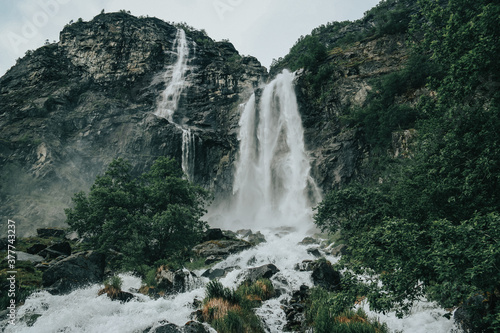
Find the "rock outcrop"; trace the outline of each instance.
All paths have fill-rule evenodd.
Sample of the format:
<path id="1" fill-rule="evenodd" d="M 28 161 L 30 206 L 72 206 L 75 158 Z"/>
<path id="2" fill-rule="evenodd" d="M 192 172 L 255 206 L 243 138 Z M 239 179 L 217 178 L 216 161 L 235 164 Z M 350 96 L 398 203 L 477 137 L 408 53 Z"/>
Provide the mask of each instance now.
<path id="1" fill-rule="evenodd" d="M 91 284 L 101 282 L 104 276 L 104 272 L 105 264 L 104 255 L 93 251 L 87 251 L 76 253 L 55 263 L 51 263 L 50 267 L 43 272 L 42 281 L 43 286 L 52 294 L 65 294 L 77 288 Z"/>

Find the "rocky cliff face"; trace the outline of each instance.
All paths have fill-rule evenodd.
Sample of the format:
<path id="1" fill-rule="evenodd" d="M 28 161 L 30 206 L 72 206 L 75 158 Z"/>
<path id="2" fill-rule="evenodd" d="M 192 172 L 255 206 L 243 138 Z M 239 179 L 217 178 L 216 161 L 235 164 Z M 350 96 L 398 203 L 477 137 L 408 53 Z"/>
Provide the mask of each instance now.
<path id="1" fill-rule="evenodd" d="M 51 44 L 30 53 L 22 59 L 0 79 L 0 155 L 1 199 L 0 218 L 3 223 L 10 219 L 17 221 L 18 236 L 31 234 L 35 227 L 63 225 L 65 220 L 64 209 L 70 204 L 73 193 L 89 189 L 96 176 L 103 172 L 112 159 L 122 157 L 129 160 L 138 174 L 145 171 L 158 156 L 172 156 L 181 161 L 182 131 L 168 120 L 155 116 L 154 112 L 160 93 L 165 87 L 165 82 L 156 79 L 175 61 L 176 54 L 172 50 L 177 28 L 156 18 L 138 18 L 122 13 L 100 14 L 89 22 L 78 22 L 68 26 L 61 32 L 59 43 Z M 254 57 L 241 57 L 230 43 L 213 41 L 202 32 L 186 29 L 187 38 L 196 55 L 190 60 L 190 72 L 180 100 L 178 117 L 192 130 L 196 147 L 194 180 L 218 193 L 228 188 L 232 180 L 232 165 L 237 147 L 236 130 L 240 111 L 239 107 L 268 73 Z"/>
<path id="2" fill-rule="evenodd" d="M 341 119 L 352 108 L 365 106 L 368 93 L 372 91 L 372 83 L 374 78 L 400 70 L 406 61 L 408 53 L 405 43 L 405 35 L 397 34 L 358 42 L 342 48 L 335 48 L 329 54 L 327 61 L 333 64 L 335 68 L 332 75 L 326 79 L 323 95 L 320 96 L 310 88 L 303 78 L 307 73 L 302 72 L 297 79 L 297 92 L 304 124 L 306 145 L 311 154 L 312 160 L 312 174 L 321 188 L 328 190 L 341 186 L 361 175 L 365 171 L 369 153 L 369 148 L 364 141 L 361 134 L 361 128 L 351 128 L 341 124 Z"/>

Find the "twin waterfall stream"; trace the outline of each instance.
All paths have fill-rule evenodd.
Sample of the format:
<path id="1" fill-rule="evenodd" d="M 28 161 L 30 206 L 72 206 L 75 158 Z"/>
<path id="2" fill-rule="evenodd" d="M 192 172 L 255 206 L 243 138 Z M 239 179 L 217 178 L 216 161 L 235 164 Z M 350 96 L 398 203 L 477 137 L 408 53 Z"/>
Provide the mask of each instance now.
<path id="1" fill-rule="evenodd" d="M 295 271 L 294 266 L 306 259 L 315 260 L 314 256 L 307 252 L 308 246 L 298 244 L 314 227 L 312 220 L 312 207 L 321 200 L 321 194 L 314 181 L 309 175 L 310 168 L 308 156 L 304 146 L 302 125 L 294 90 L 294 74 L 285 70 L 264 87 L 261 94 L 253 94 L 241 108 L 239 140 L 240 146 L 233 186 L 233 201 L 218 212 L 227 222 L 224 227 L 234 230 L 246 228 L 262 232 L 267 241 L 230 257 L 211 268 L 235 268 L 219 281 L 225 286 L 235 288 L 242 282 L 247 269 L 271 263 L 277 266 L 280 271 L 271 278 L 274 285 L 284 292 L 278 297 L 264 302 L 256 311 L 268 332 L 282 332 L 286 322 L 285 313 L 280 307 L 283 301 L 290 298 L 292 293 L 302 285 L 312 286 L 311 272 Z M 7 327 L 6 332 L 141 332 L 156 323 L 165 320 L 180 326 L 191 320 L 194 300 L 202 300 L 205 296 L 205 286 L 209 280 L 201 276 L 204 270 L 194 272 L 198 276 L 186 292 L 156 299 L 137 293 L 142 281 L 138 278 L 127 274 L 121 275 L 124 281 L 122 289 L 133 292 L 136 297 L 129 302 L 123 303 L 112 301 L 105 295 L 96 296 L 102 285 L 95 285 L 74 291 L 67 295 L 55 296 L 45 291 L 34 293 L 18 311 L 19 324 Z M 165 73 L 163 79 L 166 85 L 154 114 L 168 120 L 182 130 L 182 167 L 188 178 L 193 179 L 194 138 L 190 130 L 181 122 L 175 124 L 175 115 L 186 79 L 190 54 L 194 52 L 190 49 L 183 30 L 179 28 L 173 51 L 177 56 L 177 60 Z M 417 306 L 409 317 L 398 320 L 393 312 L 386 315 L 371 313 L 367 304 L 362 304 L 369 314 L 387 324 L 393 332 L 450 332 L 454 327 L 452 321 L 442 317 L 445 311 L 423 301 Z M 334 263 L 338 258 L 326 255 L 326 259 Z M 28 322 L 34 315 L 37 319 L 34 324 Z"/>

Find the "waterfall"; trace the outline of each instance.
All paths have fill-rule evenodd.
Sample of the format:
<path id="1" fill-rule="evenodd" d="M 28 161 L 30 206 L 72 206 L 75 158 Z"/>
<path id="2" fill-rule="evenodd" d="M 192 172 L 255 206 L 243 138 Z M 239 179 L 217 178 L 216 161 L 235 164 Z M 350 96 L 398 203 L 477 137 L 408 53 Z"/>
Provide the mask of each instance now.
<path id="1" fill-rule="evenodd" d="M 190 52 L 184 29 L 178 29 L 174 43 L 172 52 L 176 54 L 177 58 L 174 64 L 168 68 L 163 74 L 162 81 L 168 83 L 162 92 L 155 113 L 156 116 L 167 119 L 182 131 L 182 162 L 181 160 L 182 169 L 189 180 L 193 180 L 194 158 L 194 148 L 195 140 L 191 130 L 180 124 L 174 121 L 174 115 L 178 108 L 180 99 L 183 89 L 186 85 L 186 74 L 189 68 L 188 63 Z"/>
<path id="2" fill-rule="evenodd" d="M 188 69 L 187 65 L 189 53 L 189 49 L 184 29 L 178 29 L 177 31 L 176 38 L 173 44 L 174 51 L 177 55 L 177 59 L 175 63 L 163 73 L 163 82 L 169 82 L 161 94 L 160 100 L 155 113 L 158 116 L 173 122 L 173 115 L 177 109 L 180 97 L 185 84 L 185 75 Z"/>
<path id="3" fill-rule="evenodd" d="M 309 159 L 304 146 L 304 134 L 293 83 L 294 74 L 285 70 L 264 88 L 259 103 L 254 93 L 250 98 L 243 109 L 239 124 L 240 130 L 238 138 L 240 142 L 240 153 L 237 161 L 233 191 L 235 202 L 234 209 L 238 219 L 247 225 L 276 226 L 284 225 L 298 227 L 311 220 L 311 206 L 320 199 L 320 192 L 315 183 L 309 175 L 310 167 Z"/>
<path id="4" fill-rule="evenodd" d="M 194 161 L 195 151 L 195 138 L 190 129 L 186 129 L 182 128 L 182 161 L 181 165 L 184 172 L 189 180 L 193 180 L 194 174 L 194 167 L 195 159 Z"/>

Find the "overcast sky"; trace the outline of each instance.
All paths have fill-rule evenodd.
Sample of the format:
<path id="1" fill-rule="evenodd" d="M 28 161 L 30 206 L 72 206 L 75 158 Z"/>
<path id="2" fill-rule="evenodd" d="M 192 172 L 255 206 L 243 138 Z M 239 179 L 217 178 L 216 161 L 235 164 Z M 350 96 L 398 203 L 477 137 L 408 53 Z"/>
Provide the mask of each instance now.
<path id="1" fill-rule="evenodd" d="M 47 38 L 50 42 L 59 40 L 59 33 L 70 20 L 76 21 L 80 17 L 86 21 L 90 20 L 104 9 L 106 13 L 125 9 L 137 16 L 144 15 L 154 16 L 166 21 L 177 22 L 184 22 L 198 29 L 205 29 L 209 36 L 216 40 L 229 39 L 242 55 L 254 55 L 268 68 L 273 58 L 278 58 L 287 54 L 289 49 L 300 36 L 310 33 L 313 28 L 331 21 L 355 20 L 362 17 L 364 12 L 376 5 L 380 0 L 0 0 L 0 75 L 4 74 L 6 70 L 15 64 L 15 59 L 23 56 L 27 50 L 35 49 L 43 45 Z"/>

